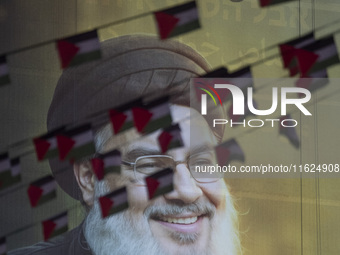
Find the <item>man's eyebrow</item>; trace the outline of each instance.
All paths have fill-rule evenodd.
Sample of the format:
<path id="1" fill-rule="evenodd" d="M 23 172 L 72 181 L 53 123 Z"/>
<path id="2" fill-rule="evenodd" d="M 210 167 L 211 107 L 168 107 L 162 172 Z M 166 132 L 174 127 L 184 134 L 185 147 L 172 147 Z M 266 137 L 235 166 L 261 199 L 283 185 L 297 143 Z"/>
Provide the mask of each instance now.
<path id="1" fill-rule="evenodd" d="M 196 146 L 192 148 L 190 148 L 190 155 L 194 155 L 202 152 L 210 151 L 214 149 L 214 146 L 212 145 L 207 144 L 203 144 L 203 145 Z"/>
<path id="2" fill-rule="evenodd" d="M 134 148 L 130 150 L 128 150 L 126 154 L 123 157 L 124 160 L 128 162 L 135 162 L 135 161 L 138 157 L 150 155 L 160 155 L 162 154 L 159 150 L 151 149 L 143 147 L 137 147 L 139 148 Z"/>

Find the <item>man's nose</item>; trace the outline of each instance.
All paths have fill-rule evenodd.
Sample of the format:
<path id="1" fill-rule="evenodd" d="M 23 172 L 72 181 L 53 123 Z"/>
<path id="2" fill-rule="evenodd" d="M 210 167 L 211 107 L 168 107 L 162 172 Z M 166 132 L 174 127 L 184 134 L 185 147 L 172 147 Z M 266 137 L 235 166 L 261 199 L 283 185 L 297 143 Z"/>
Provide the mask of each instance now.
<path id="1" fill-rule="evenodd" d="M 195 201 L 201 196 L 202 196 L 202 191 L 193 177 L 192 177 L 190 172 L 186 165 L 187 164 L 178 164 L 174 170 L 174 178 L 173 182 L 174 190 L 164 195 L 165 199 L 172 200 L 182 200 L 182 202 L 187 203 L 191 203 Z"/>

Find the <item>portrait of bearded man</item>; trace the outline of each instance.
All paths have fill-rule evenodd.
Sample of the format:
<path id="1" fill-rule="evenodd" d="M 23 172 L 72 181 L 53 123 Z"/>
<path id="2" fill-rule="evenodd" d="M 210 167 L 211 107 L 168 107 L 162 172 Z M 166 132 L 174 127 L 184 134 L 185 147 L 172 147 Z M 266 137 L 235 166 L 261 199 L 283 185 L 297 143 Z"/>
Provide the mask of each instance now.
<path id="1" fill-rule="evenodd" d="M 224 131 L 222 127 L 212 129 L 205 118 L 190 104 L 190 79 L 209 72 L 209 66 L 199 53 L 184 44 L 170 40 L 162 41 L 152 36 L 140 35 L 128 35 L 107 40 L 101 43 L 102 59 L 69 68 L 64 71 L 56 87 L 47 118 L 47 126 L 49 131 L 65 125 L 76 126 L 89 121 L 93 124 L 95 135 L 96 154 L 102 154 L 118 148 L 122 154 L 122 170 L 120 174 L 108 173 L 102 181 L 97 180 L 92 168 L 90 157 L 77 161 L 71 166 L 56 159 L 50 159 L 50 164 L 53 174 L 61 188 L 72 197 L 82 202 L 88 213 L 80 226 L 54 239 L 10 252 L 9 255 L 26 254 L 93 254 L 98 255 L 121 254 L 220 254 L 233 255 L 242 253 L 239 237 L 237 215 L 227 184 L 223 178 L 201 178 L 193 172 L 194 160 L 203 160 L 216 161 L 213 149 L 223 138 Z M 184 146 L 162 153 L 157 146 L 159 131 L 143 137 L 133 130 L 125 132 L 119 136 L 114 136 L 109 120 L 104 118 L 100 113 L 142 97 L 158 98 L 165 95 L 170 96 L 172 118 L 174 123 L 179 123 Z M 147 188 L 138 162 L 148 158 L 149 165 L 162 161 L 174 171 L 173 180 L 173 191 L 151 200 L 148 199 Z M 102 218 L 101 209 L 97 198 L 123 186 L 127 186 L 129 209 L 106 218 Z M 218 109 L 208 117 L 223 116 L 223 109 Z"/>

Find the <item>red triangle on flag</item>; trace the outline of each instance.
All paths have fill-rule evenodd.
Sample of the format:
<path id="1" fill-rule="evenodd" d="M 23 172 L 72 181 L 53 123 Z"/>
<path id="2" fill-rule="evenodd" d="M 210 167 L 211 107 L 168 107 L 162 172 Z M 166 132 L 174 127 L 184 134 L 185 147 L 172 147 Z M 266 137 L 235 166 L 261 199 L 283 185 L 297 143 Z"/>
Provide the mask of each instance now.
<path id="1" fill-rule="evenodd" d="M 50 149 L 51 144 L 45 140 L 38 138 L 34 138 L 33 141 L 35 145 L 37 156 L 38 160 L 40 161 L 44 159 L 44 157 L 48 151 L 49 147 Z"/>
<path id="2" fill-rule="evenodd" d="M 56 226 L 56 222 L 55 224 L 53 221 L 47 220 L 42 223 L 43 225 L 43 231 L 44 239 L 45 241 L 49 239 L 54 230 Z"/>
<path id="3" fill-rule="evenodd" d="M 179 21 L 179 19 L 173 16 L 163 12 L 155 12 L 154 14 L 156 19 L 160 36 L 161 39 L 165 39 L 169 36 L 176 26 L 176 25 Z"/>
<path id="4" fill-rule="evenodd" d="M 280 46 L 281 56 L 283 61 L 284 67 L 287 68 L 290 64 L 293 59 L 296 55 L 295 52 L 295 48 L 293 46 L 285 44 L 281 45 Z"/>
<path id="5" fill-rule="evenodd" d="M 155 179 L 150 177 L 146 177 L 146 182 L 148 190 L 149 198 L 150 199 L 151 199 L 155 196 L 154 195 L 160 184 L 160 182 L 159 181 Z"/>
<path id="6" fill-rule="evenodd" d="M 29 198 L 29 202 L 30 200 L 31 207 L 35 207 L 37 206 L 40 199 L 43 193 L 43 191 L 40 187 L 32 186 L 31 184 L 27 190 L 27 191 Z"/>
<path id="7" fill-rule="evenodd" d="M 316 62 L 319 56 L 313 52 L 308 51 L 301 49 L 296 49 L 296 55 L 299 66 L 299 70 L 301 74 L 301 77 L 304 77 L 308 72 L 311 68 Z"/>
<path id="8" fill-rule="evenodd" d="M 119 133 L 119 132 L 124 124 L 125 120 L 127 119 L 127 115 L 123 113 L 117 111 L 113 109 L 109 112 L 111 122 L 113 127 L 114 133 L 115 134 Z"/>
<path id="9" fill-rule="evenodd" d="M 108 197 L 102 196 L 104 197 L 100 197 L 99 200 L 101 206 L 102 216 L 104 218 L 108 216 L 111 209 L 114 204 L 114 202 L 110 199 Z"/>
<path id="10" fill-rule="evenodd" d="M 229 161 L 230 153 L 231 153 L 229 149 L 225 147 L 221 146 L 217 146 L 215 149 L 216 155 L 218 162 L 218 164 L 222 166 L 227 165 L 228 159 Z"/>
<path id="11" fill-rule="evenodd" d="M 149 122 L 153 115 L 153 113 L 145 109 L 137 107 L 132 108 L 132 112 L 134 120 L 135 125 L 138 132 L 142 132 L 145 127 Z"/>
<path id="12" fill-rule="evenodd" d="M 80 48 L 74 44 L 71 43 L 65 40 L 61 40 L 57 41 L 57 46 L 61 62 L 61 66 L 63 69 L 69 66 L 69 65 L 75 56 L 78 52 Z"/>
<path id="13" fill-rule="evenodd" d="M 60 160 L 64 160 L 73 147 L 75 143 L 75 141 L 70 138 L 63 135 L 60 135 L 56 136 L 58 148 L 59 148 L 59 158 Z"/>
<path id="14" fill-rule="evenodd" d="M 270 5 L 270 4 L 272 0 L 260 0 L 260 6 L 263 7 Z"/>
<path id="15" fill-rule="evenodd" d="M 173 138 L 173 136 L 169 133 L 165 131 L 164 131 L 159 135 L 158 140 L 159 144 L 161 148 L 162 153 L 165 153 L 167 150 L 170 143 Z"/>
<path id="16" fill-rule="evenodd" d="M 93 171 L 95 174 L 98 180 L 102 180 L 104 177 L 104 163 L 102 159 L 97 158 L 93 158 L 91 161 L 92 166 L 93 170 Z"/>

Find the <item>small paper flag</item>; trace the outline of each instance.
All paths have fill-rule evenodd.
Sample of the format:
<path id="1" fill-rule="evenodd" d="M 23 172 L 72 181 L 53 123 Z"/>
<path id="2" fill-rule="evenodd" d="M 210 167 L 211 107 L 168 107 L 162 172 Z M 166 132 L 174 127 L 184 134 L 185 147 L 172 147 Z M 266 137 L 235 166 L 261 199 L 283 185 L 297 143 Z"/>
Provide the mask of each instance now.
<path id="1" fill-rule="evenodd" d="M 145 182 L 147 185 L 149 199 L 152 199 L 156 197 L 167 193 L 172 191 L 174 189 L 173 186 L 173 177 L 174 173 L 173 169 L 167 168 L 149 176 L 145 177 Z"/>
<path id="2" fill-rule="evenodd" d="M 83 125 L 63 132 L 63 134 L 56 135 L 57 143 L 59 151 L 59 159 L 61 160 L 68 159 L 73 160 L 80 159 L 84 157 L 95 153 L 94 137 L 91 125 L 89 124 L 85 124 Z"/>
<path id="3" fill-rule="evenodd" d="M 181 135 L 181 130 L 178 124 L 176 124 L 162 130 L 164 131 L 158 136 L 158 142 L 161 149 L 161 152 L 164 153 L 169 150 L 172 149 L 180 147 L 183 147 L 184 144 Z"/>
<path id="4" fill-rule="evenodd" d="M 100 155 L 100 157 L 94 158 L 91 160 L 93 170 L 98 180 L 102 180 L 105 176 L 106 174 L 111 173 L 118 173 L 119 175 L 121 168 L 121 154 L 118 150 L 114 150 L 107 153 L 103 154 Z"/>
<path id="5" fill-rule="evenodd" d="M 106 195 L 99 198 L 99 202 L 101 207 L 102 215 L 103 218 L 105 218 L 128 208 L 128 200 L 126 187 L 125 187 L 118 189 Z"/>
<path id="6" fill-rule="evenodd" d="M 57 41 L 57 48 L 58 50 L 62 68 L 66 68 L 70 66 L 74 66 L 83 63 L 101 58 L 100 44 L 96 30 L 92 31 L 62 39 Z"/>
<path id="7" fill-rule="evenodd" d="M 11 159 L 9 158 L 8 153 L 4 153 L 0 155 L 0 190 L 7 188 L 16 184 L 20 182 L 21 180 L 21 174 L 20 159 L 19 157 Z"/>
<path id="8" fill-rule="evenodd" d="M 56 182 L 54 178 L 50 175 L 49 175 L 31 183 L 28 188 L 27 191 L 30 203 L 33 208 L 48 202 L 55 198 L 56 198 Z"/>
<path id="9" fill-rule="evenodd" d="M 67 212 L 62 212 L 64 213 L 58 214 L 58 215 L 46 220 L 42 222 L 42 227 L 44 239 L 46 241 L 67 231 L 68 229 L 68 217 Z"/>
<path id="10" fill-rule="evenodd" d="M 160 38 L 165 39 L 189 32 L 196 29 L 200 28 L 198 11 L 197 8 L 196 3 L 197 2 L 193 1 L 188 3 L 180 5 L 160 11 L 154 13 L 158 28 Z"/>

